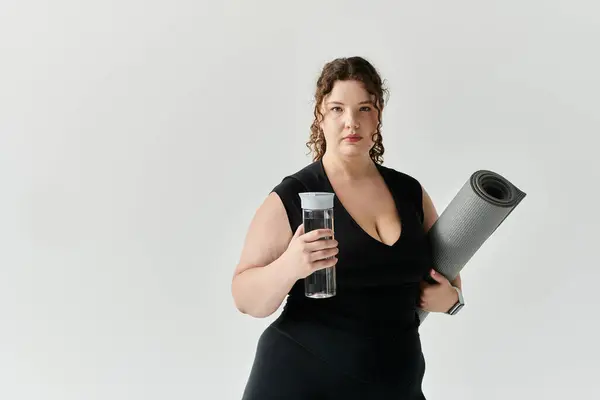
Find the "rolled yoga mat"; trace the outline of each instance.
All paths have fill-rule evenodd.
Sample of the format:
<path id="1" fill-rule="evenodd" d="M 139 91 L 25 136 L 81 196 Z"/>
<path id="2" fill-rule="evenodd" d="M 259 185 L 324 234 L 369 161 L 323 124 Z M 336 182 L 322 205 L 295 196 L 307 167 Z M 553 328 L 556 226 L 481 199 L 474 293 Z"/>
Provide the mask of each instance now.
<path id="1" fill-rule="evenodd" d="M 524 198 L 526 194 L 502 176 L 494 172 L 486 170 L 479 170 L 472 174 L 470 178 L 459 191 L 427 233 L 427 239 L 433 262 L 433 268 L 451 281 L 455 279 L 458 274 L 472 257 Z M 422 323 L 429 313 L 419 308 L 418 315 Z"/>

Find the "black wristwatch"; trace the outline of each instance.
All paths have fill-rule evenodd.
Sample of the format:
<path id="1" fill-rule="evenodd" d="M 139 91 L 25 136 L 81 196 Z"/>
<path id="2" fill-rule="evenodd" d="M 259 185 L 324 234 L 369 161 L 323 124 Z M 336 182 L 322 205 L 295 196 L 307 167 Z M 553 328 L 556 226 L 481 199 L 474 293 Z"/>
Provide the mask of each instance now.
<path id="1" fill-rule="evenodd" d="M 458 300 L 446 313 L 450 315 L 455 315 L 463 308 L 465 304 L 462 292 L 458 287 L 453 286 L 456 291 L 457 291 L 458 295 Z"/>

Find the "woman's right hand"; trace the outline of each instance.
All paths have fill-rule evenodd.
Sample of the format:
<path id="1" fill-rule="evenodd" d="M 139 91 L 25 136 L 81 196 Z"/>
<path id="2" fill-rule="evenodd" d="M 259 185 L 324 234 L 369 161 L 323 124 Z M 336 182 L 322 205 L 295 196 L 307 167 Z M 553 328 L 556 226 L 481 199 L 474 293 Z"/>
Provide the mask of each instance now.
<path id="1" fill-rule="evenodd" d="M 330 229 L 318 229 L 305 233 L 303 223 L 297 229 L 283 255 L 285 259 L 284 265 L 288 265 L 297 279 L 302 279 L 318 270 L 334 266 L 338 260 L 336 256 L 339 252 L 338 243 L 334 238 L 334 232 Z"/>

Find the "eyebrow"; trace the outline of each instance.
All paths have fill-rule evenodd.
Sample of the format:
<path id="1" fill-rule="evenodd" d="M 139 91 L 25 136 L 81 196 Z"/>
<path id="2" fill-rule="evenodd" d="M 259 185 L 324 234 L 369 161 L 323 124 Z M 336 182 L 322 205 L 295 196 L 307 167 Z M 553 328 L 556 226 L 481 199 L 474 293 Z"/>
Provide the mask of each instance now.
<path id="1" fill-rule="evenodd" d="M 335 104 L 344 105 L 344 103 L 337 101 L 329 101 L 331 102 L 327 102 L 327 104 Z M 369 100 L 365 100 L 358 103 L 359 104 L 373 104 L 373 102 Z"/>

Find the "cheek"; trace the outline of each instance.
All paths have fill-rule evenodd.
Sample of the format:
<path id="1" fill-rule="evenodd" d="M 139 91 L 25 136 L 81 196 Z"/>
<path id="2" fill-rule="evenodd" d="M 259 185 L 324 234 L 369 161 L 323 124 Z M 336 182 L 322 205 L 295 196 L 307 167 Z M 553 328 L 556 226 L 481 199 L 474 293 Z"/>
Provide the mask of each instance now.
<path id="1" fill-rule="evenodd" d="M 377 126 L 378 122 L 378 115 L 376 110 L 374 110 L 374 111 L 368 114 L 365 119 L 365 123 L 366 123 L 375 130 Z"/>
<path id="2" fill-rule="evenodd" d="M 363 127 L 364 131 L 363 132 L 364 134 L 369 136 L 369 141 L 372 141 L 372 137 L 371 135 L 375 133 L 377 129 L 378 120 L 376 111 L 374 112 L 369 114 L 365 116 L 365 117 L 361 123 Z"/>
<path id="3" fill-rule="evenodd" d="M 322 126 L 322 127 L 326 134 L 330 132 L 334 133 L 344 129 L 344 124 L 343 119 L 339 118 L 334 118 L 328 117 L 323 121 Z"/>

